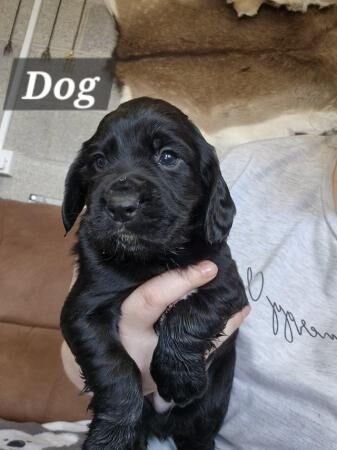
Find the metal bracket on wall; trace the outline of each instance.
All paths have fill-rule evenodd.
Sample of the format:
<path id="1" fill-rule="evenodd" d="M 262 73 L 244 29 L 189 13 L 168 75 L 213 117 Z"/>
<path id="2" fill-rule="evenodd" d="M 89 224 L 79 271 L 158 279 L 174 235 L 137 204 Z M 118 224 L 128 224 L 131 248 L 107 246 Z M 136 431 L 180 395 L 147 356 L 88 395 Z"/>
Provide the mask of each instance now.
<path id="1" fill-rule="evenodd" d="M 62 200 L 57 199 L 49 197 L 43 196 L 45 195 L 40 195 L 31 193 L 29 196 L 29 202 L 32 203 L 40 203 L 58 206 L 61 206 L 62 202 Z"/>

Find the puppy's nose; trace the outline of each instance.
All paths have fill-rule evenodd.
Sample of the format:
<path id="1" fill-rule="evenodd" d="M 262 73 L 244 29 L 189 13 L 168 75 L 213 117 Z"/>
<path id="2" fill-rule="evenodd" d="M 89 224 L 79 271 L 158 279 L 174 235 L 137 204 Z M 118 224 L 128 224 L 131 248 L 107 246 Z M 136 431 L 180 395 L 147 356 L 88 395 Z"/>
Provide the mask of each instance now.
<path id="1" fill-rule="evenodd" d="M 114 219 L 117 221 L 124 222 L 131 220 L 132 218 L 136 216 L 139 205 L 139 195 L 131 195 L 123 196 L 116 196 L 111 198 L 107 206 Z"/>

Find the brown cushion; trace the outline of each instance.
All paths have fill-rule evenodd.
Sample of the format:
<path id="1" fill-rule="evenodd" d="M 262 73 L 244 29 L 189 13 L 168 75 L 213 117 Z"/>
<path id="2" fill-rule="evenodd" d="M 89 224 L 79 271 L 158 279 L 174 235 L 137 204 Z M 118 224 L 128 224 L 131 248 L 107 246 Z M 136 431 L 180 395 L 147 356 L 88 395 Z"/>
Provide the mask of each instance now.
<path id="1" fill-rule="evenodd" d="M 1 323 L 0 328 L 0 417 L 8 420 L 44 422 L 59 420 L 78 420 L 89 417 L 86 413 L 89 397 L 84 395 L 80 396 L 78 391 L 67 378 L 64 372 L 60 354 L 62 339 L 61 334 L 58 330 L 29 326 Z"/>
<path id="2" fill-rule="evenodd" d="M 7 200 L 0 200 L 0 265 L 1 287 L 0 321 L 19 324 L 58 328 L 60 310 L 68 291 L 72 275 L 73 258 L 71 255 L 72 237 L 64 238 L 64 231 L 59 207 L 39 204 L 30 204 Z"/>

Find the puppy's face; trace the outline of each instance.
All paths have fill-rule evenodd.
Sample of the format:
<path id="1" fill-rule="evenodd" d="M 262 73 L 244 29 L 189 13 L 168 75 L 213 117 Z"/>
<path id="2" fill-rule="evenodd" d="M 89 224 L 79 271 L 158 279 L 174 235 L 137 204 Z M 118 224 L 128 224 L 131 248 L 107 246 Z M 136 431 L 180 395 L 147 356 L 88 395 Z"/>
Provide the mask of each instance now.
<path id="1" fill-rule="evenodd" d="M 176 253 L 198 234 L 210 243 L 220 242 L 226 238 L 234 216 L 234 206 L 220 173 L 218 163 L 213 149 L 203 138 L 196 128 L 181 111 L 164 101 L 145 98 L 140 98 L 123 104 L 115 111 L 107 115 L 101 122 L 94 136 L 85 143 L 68 173 L 63 206 L 63 218 L 66 231 L 70 229 L 85 204 L 87 208 L 82 220 L 89 238 L 102 253 L 113 255 L 123 254 L 144 256 L 161 253 Z"/>

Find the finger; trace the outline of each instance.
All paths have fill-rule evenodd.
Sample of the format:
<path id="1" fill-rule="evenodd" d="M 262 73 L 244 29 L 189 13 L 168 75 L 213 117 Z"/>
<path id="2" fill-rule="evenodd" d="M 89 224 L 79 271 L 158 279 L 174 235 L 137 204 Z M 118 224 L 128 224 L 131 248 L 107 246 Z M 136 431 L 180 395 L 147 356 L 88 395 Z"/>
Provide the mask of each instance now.
<path id="1" fill-rule="evenodd" d="M 218 347 L 230 337 L 239 327 L 243 321 L 247 316 L 249 313 L 251 309 L 250 305 L 246 305 L 243 309 L 232 316 L 228 321 L 224 330 L 223 331 L 223 335 L 214 341 L 214 344 L 216 348 Z"/>
<path id="2" fill-rule="evenodd" d="M 170 304 L 180 299 L 186 295 L 191 291 L 205 284 L 215 277 L 217 273 L 217 267 L 212 261 L 203 261 L 195 265 L 182 270 L 171 270 L 146 282 L 134 291 L 122 304 L 122 316 L 120 326 L 124 328 L 136 330 L 152 328 L 152 326 Z"/>

